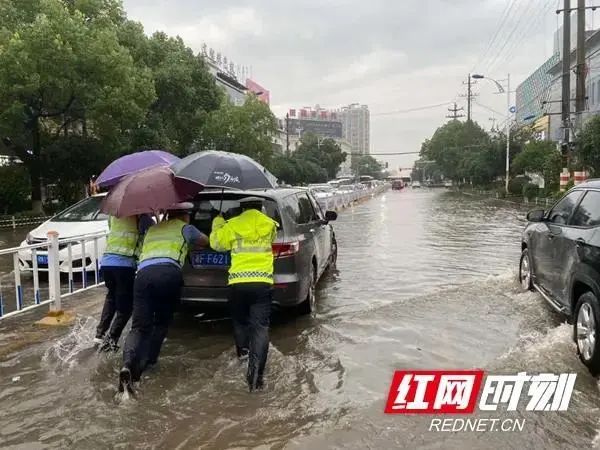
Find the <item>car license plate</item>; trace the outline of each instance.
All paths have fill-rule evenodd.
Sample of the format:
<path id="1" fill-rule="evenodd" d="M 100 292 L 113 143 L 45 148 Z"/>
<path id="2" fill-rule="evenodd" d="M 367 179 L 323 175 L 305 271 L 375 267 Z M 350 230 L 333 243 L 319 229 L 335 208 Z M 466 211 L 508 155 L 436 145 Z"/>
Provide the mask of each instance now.
<path id="1" fill-rule="evenodd" d="M 48 265 L 48 256 L 46 255 L 37 255 L 37 261 L 38 265 Z"/>
<path id="2" fill-rule="evenodd" d="M 208 252 L 196 252 L 191 255 L 192 267 L 230 267 L 230 253 Z"/>

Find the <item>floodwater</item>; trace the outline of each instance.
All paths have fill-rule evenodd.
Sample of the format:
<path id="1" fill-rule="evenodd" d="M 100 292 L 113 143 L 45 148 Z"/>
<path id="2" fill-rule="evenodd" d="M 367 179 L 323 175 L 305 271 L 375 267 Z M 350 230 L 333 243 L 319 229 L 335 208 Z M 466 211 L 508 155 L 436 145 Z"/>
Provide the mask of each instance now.
<path id="1" fill-rule="evenodd" d="M 227 320 L 201 321 L 190 315 L 178 317 L 163 348 L 159 368 L 142 379 L 137 400 L 115 394 L 121 355 L 97 356 L 90 347 L 96 317 L 82 317 L 68 335 L 26 348 L 0 363 L 0 446 L 11 448 L 166 448 L 170 449 L 223 448 L 376 448 L 491 448 L 588 448 L 597 444 L 600 397 L 597 384 L 578 361 L 569 326 L 533 293 L 521 293 L 516 281 L 523 210 L 496 200 L 477 199 L 445 191 L 392 191 L 341 213 L 335 226 L 339 243 L 338 273 L 322 281 L 318 295 L 318 312 L 312 317 L 277 316 L 274 323 L 265 392 L 249 395 L 244 382 L 243 369 L 234 356 L 230 325 Z M 489 374 L 577 372 L 577 380 L 568 412 L 498 411 L 495 415 L 476 412 L 474 417 L 523 418 L 523 432 L 429 432 L 431 416 L 383 414 L 392 374 L 397 369 L 462 369 L 481 368 Z"/>

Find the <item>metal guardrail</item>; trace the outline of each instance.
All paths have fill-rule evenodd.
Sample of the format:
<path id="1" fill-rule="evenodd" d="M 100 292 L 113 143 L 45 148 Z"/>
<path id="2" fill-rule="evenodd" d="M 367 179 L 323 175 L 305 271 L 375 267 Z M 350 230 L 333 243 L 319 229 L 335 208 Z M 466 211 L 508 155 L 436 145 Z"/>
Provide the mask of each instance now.
<path id="1" fill-rule="evenodd" d="M 2 278 L 0 278 L 0 320 L 49 303 L 52 310 L 61 310 L 61 299 L 103 284 L 100 276 L 99 265 L 99 240 L 105 238 L 109 232 L 103 232 L 78 236 L 66 239 L 59 239 L 58 233 L 50 231 L 46 242 L 0 250 L 0 256 L 12 255 L 13 265 L 14 285 L 14 295 L 16 310 L 4 314 L 6 297 L 5 292 L 7 288 L 2 286 Z M 31 298 L 26 306 L 25 292 L 22 280 L 23 272 L 32 272 L 33 284 Z M 79 246 L 81 254 L 81 267 L 73 267 L 73 248 Z M 61 268 L 67 271 L 68 277 L 68 284 L 64 294 L 61 283 Z M 41 285 L 40 275 L 41 271 L 48 274 L 45 286 Z M 81 274 L 81 281 L 78 287 L 74 280 L 74 275 L 77 271 Z M 46 286 L 48 291 L 48 299 L 42 299 L 42 291 Z M 89 274 L 93 274 L 93 282 L 88 282 Z M 27 259 L 21 261 L 20 254 Z M 31 266 L 29 266 L 29 259 L 31 255 Z M 86 265 L 88 258 L 91 263 Z M 46 266 L 47 261 L 47 268 L 39 266 Z"/>
<path id="2" fill-rule="evenodd" d="M 328 197 L 323 197 L 316 199 L 323 210 L 339 210 L 350 206 L 355 202 L 378 194 L 390 188 L 391 185 L 386 184 L 373 188 L 369 188 L 341 194 L 334 194 Z"/>
<path id="3" fill-rule="evenodd" d="M 499 200 L 522 205 L 533 205 L 546 206 L 546 207 L 554 205 L 559 199 L 550 197 L 538 197 L 530 198 L 518 195 L 500 195 L 497 191 L 479 190 L 475 189 L 471 190 L 462 190 L 460 189 L 456 191 L 463 194 L 472 195 L 488 196 Z"/>
<path id="4" fill-rule="evenodd" d="M 0 219 L 0 228 L 9 228 L 16 229 L 17 227 L 29 225 L 36 225 L 42 223 L 51 218 L 51 216 L 22 217 L 11 216 L 10 218 L 6 219 Z"/>

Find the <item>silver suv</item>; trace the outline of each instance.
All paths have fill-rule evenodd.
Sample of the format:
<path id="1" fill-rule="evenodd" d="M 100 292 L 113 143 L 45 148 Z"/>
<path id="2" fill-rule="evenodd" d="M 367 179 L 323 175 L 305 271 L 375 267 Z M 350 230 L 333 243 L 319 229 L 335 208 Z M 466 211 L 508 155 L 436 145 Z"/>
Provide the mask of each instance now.
<path id="1" fill-rule="evenodd" d="M 300 306 L 302 313 L 310 313 L 315 307 L 315 288 L 322 275 L 330 268 L 335 267 L 337 256 L 337 243 L 331 222 L 337 219 L 337 213 L 333 211 L 323 212 L 315 198 L 309 191 L 302 189 L 276 189 L 256 191 L 202 191 L 194 201 L 195 206 L 192 217 L 192 224 L 206 234 L 210 234 L 213 220 L 221 210 L 226 219 L 238 215 L 241 211 L 239 200 L 250 195 L 264 198 L 265 212 L 280 224 L 276 241 L 273 245 L 273 252 L 275 259 L 274 288 L 274 302 L 283 307 Z M 230 263 L 230 254 L 208 250 L 204 250 L 191 253 L 184 269 L 184 282 L 182 302 L 207 305 L 223 304 L 228 300 L 227 274 Z"/>

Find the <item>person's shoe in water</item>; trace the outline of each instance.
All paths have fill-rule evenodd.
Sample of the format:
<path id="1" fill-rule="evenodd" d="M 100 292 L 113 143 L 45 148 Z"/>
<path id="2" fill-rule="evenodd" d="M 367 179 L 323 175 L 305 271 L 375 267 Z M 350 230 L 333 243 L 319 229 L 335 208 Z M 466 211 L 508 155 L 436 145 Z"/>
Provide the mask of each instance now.
<path id="1" fill-rule="evenodd" d="M 124 366 L 119 373 L 119 383 L 118 390 L 122 393 L 126 391 L 133 396 L 135 396 L 135 392 L 133 388 L 133 379 L 132 374 L 130 369 Z"/>
<path id="2" fill-rule="evenodd" d="M 264 388 L 264 383 L 262 375 L 259 375 L 253 368 L 249 368 L 247 374 L 247 381 L 250 392 L 261 390 Z"/>
<path id="3" fill-rule="evenodd" d="M 242 348 L 237 351 L 238 355 L 238 359 L 240 362 L 244 362 L 248 361 L 249 357 L 249 349 L 245 348 Z"/>
<path id="4" fill-rule="evenodd" d="M 101 334 L 96 334 L 95 338 L 93 340 L 94 345 L 97 346 L 101 346 L 104 342 L 104 336 Z"/>
<path id="5" fill-rule="evenodd" d="M 110 337 L 106 337 L 98 349 L 99 352 L 117 352 L 119 348 L 119 347 L 115 341 Z"/>

